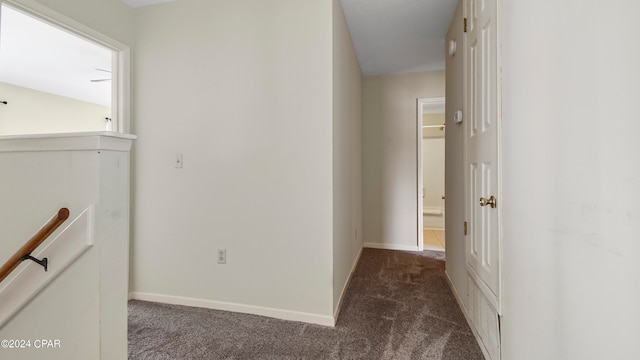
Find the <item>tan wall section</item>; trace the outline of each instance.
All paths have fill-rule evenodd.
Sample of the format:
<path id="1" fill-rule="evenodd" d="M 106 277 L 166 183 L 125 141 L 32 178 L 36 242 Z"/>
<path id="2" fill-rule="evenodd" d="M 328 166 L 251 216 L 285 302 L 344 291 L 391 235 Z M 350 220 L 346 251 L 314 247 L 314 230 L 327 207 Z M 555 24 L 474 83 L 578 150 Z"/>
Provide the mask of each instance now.
<path id="1" fill-rule="evenodd" d="M 439 114 L 423 114 L 423 125 L 439 125 L 444 124 L 445 120 L 445 115 L 446 114 L 443 113 Z"/>
<path id="2" fill-rule="evenodd" d="M 7 101 L 8 105 L 0 105 L 0 135 L 77 132 L 92 131 L 104 131 L 106 127 L 106 117 L 111 117 L 111 108 L 103 106 L 30 89 L 0 82 L 0 98 Z"/>

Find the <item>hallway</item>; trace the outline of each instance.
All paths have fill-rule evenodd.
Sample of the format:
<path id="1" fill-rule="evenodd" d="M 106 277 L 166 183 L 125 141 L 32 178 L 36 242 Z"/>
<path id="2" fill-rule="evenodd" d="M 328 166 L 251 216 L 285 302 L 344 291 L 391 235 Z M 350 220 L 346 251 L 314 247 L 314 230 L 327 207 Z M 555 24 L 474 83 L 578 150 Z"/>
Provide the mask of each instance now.
<path id="1" fill-rule="evenodd" d="M 483 360 L 482 353 L 448 285 L 444 272 L 443 252 L 411 252 L 364 249 L 346 294 L 338 322 L 334 328 L 244 314 L 197 308 L 133 301 L 129 302 L 129 359 L 284 359 L 384 359 Z"/>

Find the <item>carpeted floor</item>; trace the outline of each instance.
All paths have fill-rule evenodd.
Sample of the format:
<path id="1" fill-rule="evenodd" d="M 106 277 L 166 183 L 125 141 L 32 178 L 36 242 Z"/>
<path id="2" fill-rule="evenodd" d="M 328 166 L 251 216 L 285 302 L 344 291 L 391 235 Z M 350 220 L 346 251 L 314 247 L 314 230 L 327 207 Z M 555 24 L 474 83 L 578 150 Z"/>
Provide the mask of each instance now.
<path id="1" fill-rule="evenodd" d="M 296 359 L 372 359 L 484 360 L 483 356 L 447 283 L 444 273 L 443 253 L 426 251 L 422 252 L 410 252 L 364 249 L 360 260 L 347 291 L 336 327 L 332 328 L 257 316 L 197 308 L 133 301 L 129 302 L 129 359 L 138 360 L 232 359 L 236 360 L 255 359 L 291 360 Z"/>

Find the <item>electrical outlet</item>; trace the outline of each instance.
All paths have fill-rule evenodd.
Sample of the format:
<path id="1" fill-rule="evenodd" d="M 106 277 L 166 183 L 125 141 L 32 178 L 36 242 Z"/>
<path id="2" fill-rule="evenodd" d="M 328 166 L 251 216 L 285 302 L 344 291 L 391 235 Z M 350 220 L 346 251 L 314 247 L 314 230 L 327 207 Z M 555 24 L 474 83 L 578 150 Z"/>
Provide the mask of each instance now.
<path id="1" fill-rule="evenodd" d="M 217 252 L 217 260 L 218 264 L 226 264 L 226 249 L 218 249 Z"/>
<path id="2" fill-rule="evenodd" d="M 181 153 L 177 153 L 176 155 L 175 164 L 175 168 L 182 168 L 183 166 L 183 154 Z"/>

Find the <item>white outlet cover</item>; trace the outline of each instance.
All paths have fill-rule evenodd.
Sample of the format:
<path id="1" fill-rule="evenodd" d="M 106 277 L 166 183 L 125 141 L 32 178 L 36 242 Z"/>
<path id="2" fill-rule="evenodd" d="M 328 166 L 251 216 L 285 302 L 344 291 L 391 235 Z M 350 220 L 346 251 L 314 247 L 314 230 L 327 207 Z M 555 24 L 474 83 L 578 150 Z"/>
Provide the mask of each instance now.
<path id="1" fill-rule="evenodd" d="M 217 260 L 218 264 L 226 264 L 226 249 L 218 249 L 217 254 Z"/>

